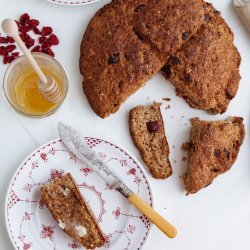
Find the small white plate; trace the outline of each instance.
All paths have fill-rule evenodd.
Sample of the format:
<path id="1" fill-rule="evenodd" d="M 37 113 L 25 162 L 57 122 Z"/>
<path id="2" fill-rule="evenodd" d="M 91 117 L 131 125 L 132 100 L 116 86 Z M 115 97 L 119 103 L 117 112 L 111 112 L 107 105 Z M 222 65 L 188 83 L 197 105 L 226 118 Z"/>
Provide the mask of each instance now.
<path id="1" fill-rule="evenodd" d="M 60 140 L 56 139 L 35 150 L 31 155 L 27 157 L 17 170 L 11 181 L 7 192 L 5 208 L 6 227 L 13 245 L 17 249 L 33 249 L 38 250 L 65 249 L 83 249 L 80 244 L 75 241 L 64 233 L 53 218 L 47 208 L 40 200 L 40 189 L 41 185 L 58 177 L 65 173 L 70 172 L 76 180 L 78 186 L 88 202 L 94 213 L 105 235 L 106 241 L 105 246 L 100 249 L 113 249 L 118 250 L 127 249 L 132 250 L 141 248 L 149 234 L 151 224 L 148 219 L 133 206 L 118 192 L 110 189 L 98 175 L 78 160 L 73 154 L 68 151 Z M 84 137 L 85 142 L 98 153 L 101 158 L 106 162 L 116 168 L 118 173 L 131 189 L 151 205 L 153 204 L 152 192 L 147 175 L 138 161 L 131 156 L 124 150 L 117 146 L 109 142 L 96 138 Z"/>
<path id="2" fill-rule="evenodd" d="M 89 4 L 94 3 L 99 1 L 101 0 L 46 0 L 46 1 L 57 4 L 71 6 L 77 6 Z"/>

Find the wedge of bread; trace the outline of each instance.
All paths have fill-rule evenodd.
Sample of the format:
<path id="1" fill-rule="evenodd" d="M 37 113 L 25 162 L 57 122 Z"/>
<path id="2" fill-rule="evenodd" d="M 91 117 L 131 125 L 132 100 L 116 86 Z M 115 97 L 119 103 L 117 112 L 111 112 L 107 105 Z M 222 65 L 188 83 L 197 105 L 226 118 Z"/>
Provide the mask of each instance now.
<path id="1" fill-rule="evenodd" d="M 84 198 L 81 194 L 78 188 L 76 183 L 70 173 L 68 173 L 61 178 L 56 179 L 54 182 L 46 184 L 41 187 L 41 193 L 42 199 L 50 211 L 54 219 L 58 221 L 60 227 L 70 236 L 79 242 L 88 249 L 94 249 L 100 247 L 104 245 L 105 241 L 103 234 L 90 208 Z"/>
<path id="2" fill-rule="evenodd" d="M 169 156 L 169 148 L 167 140 L 165 134 L 164 125 L 160 109 L 160 103 L 153 103 L 153 105 L 149 107 L 143 106 L 138 106 L 134 108 L 130 111 L 129 120 L 129 126 L 131 135 L 134 143 L 140 152 L 142 158 L 145 163 L 148 167 L 153 177 L 159 179 L 164 179 L 168 177 L 172 174 L 172 168 L 168 158 Z"/>
<path id="3" fill-rule="evenodd" d="M 192 124 L 189 153 L 189 167 L 186 174 L 183 177 L 184 183 L 187 191 L 187 195 L 195 193 L 212 183 L 213 180 L 218 176 L 224 173 L 230 169 L 236 160 L 241 146 L 243 142 L 245 133 L 243 122 L 243 119 L 239 117 L 231 117 L 224 121 L 203 121 L 196 118 L 191 120 Z"/>

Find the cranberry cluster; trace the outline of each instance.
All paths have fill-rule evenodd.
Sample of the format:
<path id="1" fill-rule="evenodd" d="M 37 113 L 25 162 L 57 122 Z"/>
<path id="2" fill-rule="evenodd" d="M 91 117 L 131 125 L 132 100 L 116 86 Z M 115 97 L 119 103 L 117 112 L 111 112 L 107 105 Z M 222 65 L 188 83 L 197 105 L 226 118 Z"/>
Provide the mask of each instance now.
<path id="1" fill-rule="evenodd" d="M 59 40 L 57 36 L 53 34 L 53 30 L 51 27 L 45 26 L 41 29 L 38 28 L 40 22 L 35 19 L 31 19 L 29 15 L 26 13 L 21 15 L 19 21 L 16 21 L 19 30 L 19 34 L 21 38 L 24 42 L 27 48 L 28 48 L 33 52 L 40 52 L 45 53 L 53 57 L 54 57 L 54 53 L 51 48 L 53 46 L 59 44 Z M 15 52 L 16 47 L 15 42 L 13 38 L 8 36 L 4 37 L 0 36 L 0 44 L 7 44 L 4 46 L 0 46 L 0 55 L 3 56 L 3 63 L 5 64 L 10 63 L 19 56 L 19 52 Z M 29 33 L 31 30 L 34 34 L 39 36 L 36 43 L 35 39 L 32 38 Z"/>

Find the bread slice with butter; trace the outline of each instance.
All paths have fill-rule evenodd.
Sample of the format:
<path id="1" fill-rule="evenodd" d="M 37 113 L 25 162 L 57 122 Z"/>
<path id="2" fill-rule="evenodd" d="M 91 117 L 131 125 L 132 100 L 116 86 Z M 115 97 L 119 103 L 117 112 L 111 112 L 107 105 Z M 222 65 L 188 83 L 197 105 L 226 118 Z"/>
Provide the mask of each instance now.
<path id="1" fill-rule="evenodd" d="M 104 236 L 90 208 L 84 198 L 81 194 L 78 188 L 76 183 L 70 173 L 67 173 L 61 178 L 56 179 L 54 182 L 46 184 L 41 187 L 41 193 L 42 199 L 50 211 L 54 219 L 58 221 L 59 226 L 70 236 L 82 244 L 85 248 L 90 249 L 94 249 L 103 246 L 105 242 Z"/>

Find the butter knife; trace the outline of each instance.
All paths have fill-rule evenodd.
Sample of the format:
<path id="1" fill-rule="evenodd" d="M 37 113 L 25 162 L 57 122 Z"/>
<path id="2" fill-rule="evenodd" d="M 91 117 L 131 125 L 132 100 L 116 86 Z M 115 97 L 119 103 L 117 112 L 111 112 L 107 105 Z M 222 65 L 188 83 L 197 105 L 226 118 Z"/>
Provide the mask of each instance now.
<path id="1" fill-rule="evenodd" d="M 131 191 L 130 189 L 123 181 L 116 172 L 112 169 L 97 155 L 95 151 L 88 146 L 83 140 L 83 136 L 77 131 L 59 121 L 58 126 L 59 135 L 61 139 L 65 146 L 83 162 L 89 167 L 93 169 L 104 181 L 114 189 L 118 191 L 126 198 L 139 210 L 154 224 L 165 234 L 170 238 L 174 238 L 177 234 L 177 230 L 165 219 L 158 213 L 148 204 L 136 194 Z"/>

